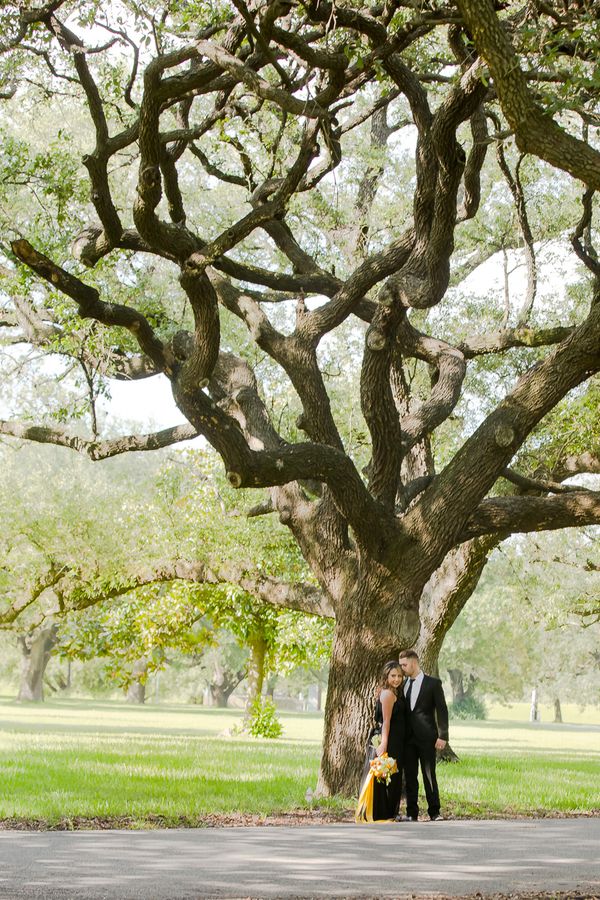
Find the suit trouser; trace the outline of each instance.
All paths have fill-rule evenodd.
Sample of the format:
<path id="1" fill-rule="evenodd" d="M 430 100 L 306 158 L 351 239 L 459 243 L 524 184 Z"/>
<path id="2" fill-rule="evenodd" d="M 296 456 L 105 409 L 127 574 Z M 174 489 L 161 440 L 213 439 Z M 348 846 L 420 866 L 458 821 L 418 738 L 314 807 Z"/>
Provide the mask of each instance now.
<path id="1" fill-rule="evenodd" d="M 404 749 L 404 768 L 406 783 L 407 815 L 411 817 L 418 817 L 418 771 L 420 765 L 428 807 L 428 813 L 430 817 L 440 814 L 440 802 L 438 786 L 436 776 L 436 753 L 435 744 L 418 744 L 413 740 L 409 740 Z"/>

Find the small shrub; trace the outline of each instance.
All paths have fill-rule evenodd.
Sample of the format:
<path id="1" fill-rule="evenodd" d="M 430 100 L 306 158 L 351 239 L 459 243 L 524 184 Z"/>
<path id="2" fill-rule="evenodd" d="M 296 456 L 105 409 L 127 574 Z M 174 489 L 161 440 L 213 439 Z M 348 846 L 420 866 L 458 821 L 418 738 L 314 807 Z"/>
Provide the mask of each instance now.
<path id="1" fill-rule="evenodd" d="M 268 698 L 257 697 L 253 702 L 250 708 L 250 715 L 246 726 L 249 733 L 254 736 L 272 739 L 280 738 L 283 728 L 281 723 L 277 716 L 274 703 Z"/>
<path id="2" fill-rule="evenodd" d="M 467 696 L 460 700 L 454 701 L 449 705 L 449 714 L 451 719 L 474 720 L 483 720 L 487 718 L 487 710 L 484 702 L 475 697 Z"/>

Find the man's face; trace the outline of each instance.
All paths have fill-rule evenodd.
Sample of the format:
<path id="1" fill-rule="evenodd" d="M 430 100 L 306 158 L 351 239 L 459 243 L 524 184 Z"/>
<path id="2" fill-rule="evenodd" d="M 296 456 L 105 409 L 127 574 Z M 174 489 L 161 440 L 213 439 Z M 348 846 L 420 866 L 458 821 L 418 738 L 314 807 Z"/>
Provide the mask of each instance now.
<path id="1" fill-rule="evenodd" d="M 418 661 L 414 658 L 401 658 L 399 662 L 400 667 L 405 675 L 406 676 L 411 678 L 417 676 L 419 669 Z"/>

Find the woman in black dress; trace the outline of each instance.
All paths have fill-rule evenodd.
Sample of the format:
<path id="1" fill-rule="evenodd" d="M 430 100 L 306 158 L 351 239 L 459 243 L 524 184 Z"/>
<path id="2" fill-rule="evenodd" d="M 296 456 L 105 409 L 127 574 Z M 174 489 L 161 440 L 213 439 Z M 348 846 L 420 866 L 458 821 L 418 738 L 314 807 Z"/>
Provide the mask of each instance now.
<path id="1" fill-rule="evenodd" d="M 383 665 L 378 690 L 378 697 L 375 709 L 375 733 L 381 732 L 381 740 L 376 749 L 377 756 L 387 752 L 388 756 L 396 760 L 399 772 L 391 776 L 390 784 L 386 785 L 384 781 L 374 781 L 373 820 L 393 819 L 398 815 L 402 786 L 402 756 L 406 725 L 406 708 L 404 694 L 402 688 L 404 677 L 401 669 L 397 661 L 393 660 Z"/>

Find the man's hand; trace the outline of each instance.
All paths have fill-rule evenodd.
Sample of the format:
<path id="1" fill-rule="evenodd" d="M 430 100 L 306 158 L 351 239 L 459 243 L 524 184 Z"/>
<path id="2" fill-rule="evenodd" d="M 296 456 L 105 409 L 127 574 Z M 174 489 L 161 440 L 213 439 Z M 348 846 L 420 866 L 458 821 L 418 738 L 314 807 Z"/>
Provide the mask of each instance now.
<path id="1" fill-rule="evenodd" d="M 438 738 L 435 743 L 435 749 L 440 751 L 444 749 L 448 743 L 444 740 L 440 738 Z"/>

